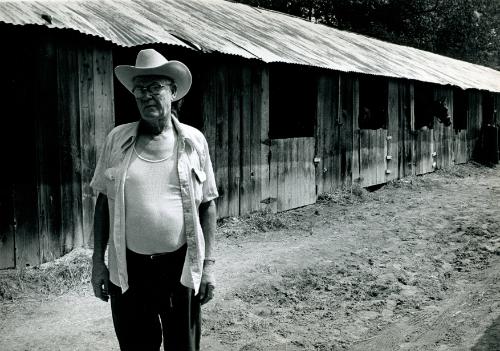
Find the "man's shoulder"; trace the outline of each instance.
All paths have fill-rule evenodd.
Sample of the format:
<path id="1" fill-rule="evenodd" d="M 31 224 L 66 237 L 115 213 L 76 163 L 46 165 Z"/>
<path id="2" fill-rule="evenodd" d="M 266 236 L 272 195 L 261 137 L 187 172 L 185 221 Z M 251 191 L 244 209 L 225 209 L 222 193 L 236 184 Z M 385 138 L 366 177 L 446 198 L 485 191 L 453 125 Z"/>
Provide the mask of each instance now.
<path id="1" fill-rule="evenodd" d="M 196 128 L 186 124 L 179 122 L 180 125 L 183 133 L 186 138 L 191 139 L 196 142 L 205 142 L 205 137 L 201 131 Z"/>
<path id="2" fill-rule="evenodd" d="M 129 137 L 133 135 L 135 135 L 137 128 L 139 122 L 135 121 L 137 122 L 126 123 L 126 124 L 119 125 L 115 127 L 109 132 L 108 136 L 108 140 L 111 141 L 111 140 L 116 141 L 127 139 Z"/>

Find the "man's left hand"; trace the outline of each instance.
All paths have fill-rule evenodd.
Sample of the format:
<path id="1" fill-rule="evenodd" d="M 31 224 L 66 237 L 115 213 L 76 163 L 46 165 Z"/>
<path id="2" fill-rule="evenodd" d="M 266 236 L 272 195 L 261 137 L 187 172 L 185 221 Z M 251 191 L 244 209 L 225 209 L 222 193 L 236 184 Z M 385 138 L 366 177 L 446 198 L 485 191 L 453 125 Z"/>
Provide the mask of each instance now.
<path id="1" fill-rule="evenodd" d="M 213 297 L 213 292 L 215 288 L 213 284 L 211 282 L 202 280 L 200 287 L 199 296 L 201 305 L 203 305 L 210 301 Z"/>

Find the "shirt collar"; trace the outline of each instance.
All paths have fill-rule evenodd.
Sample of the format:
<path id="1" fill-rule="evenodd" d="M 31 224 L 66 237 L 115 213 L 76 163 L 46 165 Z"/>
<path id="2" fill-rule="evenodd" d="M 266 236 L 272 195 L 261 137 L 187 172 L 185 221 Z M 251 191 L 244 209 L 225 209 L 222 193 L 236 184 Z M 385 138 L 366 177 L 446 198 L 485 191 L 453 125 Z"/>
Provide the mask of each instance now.
<path id="1" fill-rule="evenodd" d="M 122 150 L 125 150 L 132 145 L 137 137 L 139 129 L 140 121 L 134 123 L 133 127 L 128 129 L 125 133 L 121 147 Z M 175 129 L 178 135 L 179 140 L 182 142 L 182 147 L 187 141 L 192 148 L 193 146 L 193 142 L 189 136 L 185 132 L 181 124 L 177 118 L 173 115 L 171 115 L 172 122 Z"/>

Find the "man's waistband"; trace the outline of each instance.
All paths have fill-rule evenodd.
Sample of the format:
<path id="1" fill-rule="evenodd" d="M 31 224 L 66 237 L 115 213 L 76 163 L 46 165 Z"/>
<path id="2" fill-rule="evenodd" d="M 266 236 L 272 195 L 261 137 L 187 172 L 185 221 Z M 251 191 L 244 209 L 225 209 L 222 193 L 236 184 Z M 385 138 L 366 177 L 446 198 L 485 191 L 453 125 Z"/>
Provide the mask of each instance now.
<path id="1" fill-rule="evenodd" d="M 127 261 L 133 261 L 146 263 L 149 262 L 158 262 L 171 261 L 184 260 L 186 254 L 187 248 L 187 244 L 185 244 L 177 250 L 170 252 L 159 253 L 149 254 L 141 254 L 133 251 L 127 248 Z"/>

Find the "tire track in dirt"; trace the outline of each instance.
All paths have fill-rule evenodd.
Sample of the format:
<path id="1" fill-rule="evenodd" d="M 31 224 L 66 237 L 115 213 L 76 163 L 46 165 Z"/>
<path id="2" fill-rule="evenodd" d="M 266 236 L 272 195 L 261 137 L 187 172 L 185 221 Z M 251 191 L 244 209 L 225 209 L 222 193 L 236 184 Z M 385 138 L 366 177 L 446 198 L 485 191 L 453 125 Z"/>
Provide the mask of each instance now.
<path id="1" fill-rule="evenodd" d="M 458 302 L 469 303 L 467 296 L 475 291 L 472 284 L 481 283 L 481 272 L 492 264 L 499 268 L 499 261 L 489 262 L 500 226 L 499 191 L 499 169 L 463 177 L 444 177 L 437 173 L 419 178 L 420 186 L 400 189 L 383 188 L 365 201 L 351 205 L 328 203 L 291 211 L 309 220 L 310 232 L 288 230 L 237 238 L 248 243 L 235 244 L 222 240 L 220 253 L 223 258 L 220 284 L 224 300 L 213 305 L 215 318 L 207 318 L 207 324 L 215 328 L 207 334 L 233 350 L 329 350 L 346 349 L 354 342 L 365 339 L 376 344 L 360 344 L 357 350 L 461 350 L 465 334 L 470 347 L 488 325 L 482 322 L 471 327 L 455 326 L 447 322 Z M 492 319 L 499 309 L 497 304 L 492 311 L 481 310 L 479 316 Z M 472 289 L 465 291 L 454 283 L 469 277 L 463 285 Z M 227 318 L 232 321 L 220 329 L 214 326 Z M 394 335 L 386 334 L 376 337 L 383 330 L 393 331 Z M 324 305 L 322 297 L 335 302 Z M 466 312 L 472 317 L 474 311 L 470 309 Z M 443 328 L 449 328 L 442 336 Z M 404 181 L 397 186 L 404 187 Z"/>
<path id="2" fill-rule="evenodd" d="M 446 350 L 457 349 L 469 350 L 474 344 L 478 335 L 474 335 L 464 338 L 464 334 L 472 334 L 465 328 L 472 328 L 473 322 L 479 322 L 483 330 L 497 317 L 500 316 L 500 312 L 491 313 L 492 306 L 491 302 L 500 300 L 500 259 L 496 258 L 491 264 L 490 268 L 481 272 L 480 283 L 472 285 L 463 280 L 456 283 L 453 290 L 457 292 L 449 299 L 440 304 L 439 309 L 433 306 L 428 310 L 411 317 L 404 317 L 377 334 L 364 341 L 354 343 L 349 349 L 350 351 L 384 350 L 390 351 L 395 350 Z M 457 326 L 458 318 L 468 319 L 463 325 Z M 476 299 L 478 295 L 482 296 L 481 302 Z M 500 349 L 500 344 L 497 344 L 497 350 Z M 451 341 L 454 345 L 447 345 Z"/>

